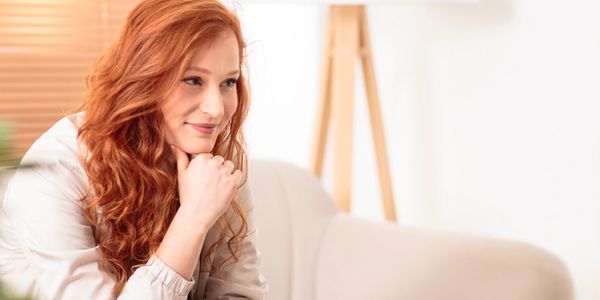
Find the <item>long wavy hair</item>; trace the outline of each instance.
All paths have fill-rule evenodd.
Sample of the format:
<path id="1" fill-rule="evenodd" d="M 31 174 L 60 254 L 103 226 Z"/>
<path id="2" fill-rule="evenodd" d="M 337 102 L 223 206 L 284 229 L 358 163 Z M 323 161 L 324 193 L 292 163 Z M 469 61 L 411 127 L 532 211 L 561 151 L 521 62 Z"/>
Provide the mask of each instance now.
<path id="1" fill-rule="evenodd" d="M 136 268 L 146 263 L 159 246 L 179 206 L 177 173 L 175 156 L 165 140 L 161 102 L 174 92 L 195 49 L 222 37 L 228 31 L 234 33 L 239 45 L 240 70 L 243 66 L 245 49 L 239 21 L 236 16 L 216 0 L 146 0 L 138 4 L 129 15 L 118 39 L 100 58 L 89 76 L 87 94 L 79 110 L 84 112 L 83 121 L 77 133 L 83 150 L 82 162 L 89 181 L 88 203 L 85 213 L 92 227 L 104 263 L 101 267 L 114 277 L 116 283 L 113 293 L 117 296 Z M 234 162 L 247 178 L 247 165 L 244 140 L 241 126 L 247 114 L 249 102 L 247 84 L 242 74 L 237 84 L 238 106 L 227 127 L 219 134 L 212 152 Z M 241 243 L 247 232 L 247 222 L 244 210 L 233 198 L 228 212 L 217 221 L 219 235 L 203 256 L 205 261 L 217 247 L 225 244 L 231 255 L 218 266 L 211 264 L 209 272 L 219 272 L 225 264 L 237 261 L 241 248 Z M 235 223 L 242 225 L 234 229 L 232 217 L 238 218 Z"/>

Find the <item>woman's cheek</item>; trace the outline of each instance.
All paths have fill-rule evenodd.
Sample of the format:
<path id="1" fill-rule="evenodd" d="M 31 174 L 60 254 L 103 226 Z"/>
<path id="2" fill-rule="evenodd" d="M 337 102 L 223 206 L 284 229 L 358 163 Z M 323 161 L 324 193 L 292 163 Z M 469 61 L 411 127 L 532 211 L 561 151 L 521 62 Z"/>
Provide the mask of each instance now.
<path id="1" fill-rule="evenodd" d="M 165 125 L 164 132 L 165 130 L 165 139 L 167 143 L 172 144 L 175 142 L 175 141 L 172 130 L 168 127 L 170 126 Z"/>

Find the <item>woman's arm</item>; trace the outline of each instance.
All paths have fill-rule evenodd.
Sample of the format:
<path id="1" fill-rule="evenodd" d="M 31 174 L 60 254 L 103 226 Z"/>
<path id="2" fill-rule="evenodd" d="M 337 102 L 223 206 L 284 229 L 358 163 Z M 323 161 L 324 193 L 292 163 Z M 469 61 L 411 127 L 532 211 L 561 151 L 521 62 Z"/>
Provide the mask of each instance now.
<path id="1" fill-rule="evenodd" d="M 193 271 L 196 265 L 207 233 L 210 228 L 208 224 L 204 224 L 197 219 L 191 212 L 179 209 L 176 214 L 167 231 L 157 251 L 156 255 L 180 275 L 188 280 L 191 280 Z"/>
<path id="2" fill-rule="evenodd" d="M 216 221 L 225 211 L 234 197 L 242 179 L 241 171 L 235 170 L 232 161 L 226 161 L 220 156 L 213 157 L 210 153 L 200 154 L 190 161 L 187 154 L 175 146 L 171 146 L 177 158 L 179 192 L 181 205 L 156 253 L 163 261 L 184 278 L 191 278 L 201 252 L 207 232 L 214 225 Z"/>
<path id="3" fill-rule="evenodd" d="M 257 245 L 258 232 L 255 226 L 254 217 L 254 202 L 249 187 L 249 183 L 247 182 L 239 191 L 237 201 L 245 212 L 247 220 L 248 231 L 241 245 L 242 249 L 238 261 L 224 267 L 221 274 L 206 274 L 207 279 L 205 291 L 196 290 L 191 299 L 204 299 L 205 296 L 207 300 L 220 299 L 265 299 L 268 289 L 268 284 L 262 272 L 262 257 Z M 221 244 L 211 258 L 212 264 L 220 264 L 230 256 L 230 252 L 225 244 Z M 214 242 L 218 235 L 217 228 L 213 228 L 207 235 L 205 246 L 205 250 Z M 239 217 L 230 210 L 228 213 L 234 229 L 237 229 L 241 224 Z M 199 278 L 205 278 L 202 274 L 206 272 L 201 271 Z M 231 237 L 231 234 L 226 234 L 226 238 Z"/>

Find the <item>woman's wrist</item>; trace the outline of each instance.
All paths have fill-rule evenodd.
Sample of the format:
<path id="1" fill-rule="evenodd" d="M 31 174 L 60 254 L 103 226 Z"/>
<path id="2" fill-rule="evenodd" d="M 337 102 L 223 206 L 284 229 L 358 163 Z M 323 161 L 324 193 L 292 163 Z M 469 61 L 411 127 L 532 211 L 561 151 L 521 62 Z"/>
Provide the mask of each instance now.
<path id="1" fill-rule="evenodd" d="M 195 219 L 185 211 L 179 210 L 176 214 L 171 223 L 160 245 L 155 254 L 174 271 L 186 279 L 191 280 L 194 269 L 198 261 L 206 235 L 210 227 L 206 224 Z"/>
<path id="2" fill-rule="evenodd" d="M 199 214 L 196 209 L 185 207 L 183 204 L 178 210 L 174 218 L 174 222 L 176 218 L 178 222 L 186 224 L 187 228 L 197 235 L 201 235 L 206 233 L 214 225 L 214 221 L 212 221 L 209 217 Z"/>

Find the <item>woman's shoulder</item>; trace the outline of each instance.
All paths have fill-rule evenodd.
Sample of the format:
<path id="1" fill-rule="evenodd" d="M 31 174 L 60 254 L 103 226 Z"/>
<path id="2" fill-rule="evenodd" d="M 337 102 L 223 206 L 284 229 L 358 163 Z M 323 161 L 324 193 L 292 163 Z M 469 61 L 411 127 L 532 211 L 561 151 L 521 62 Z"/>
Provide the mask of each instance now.
<path id="1" fill-rule="evenodd" d="M 28 150 L 22 159 L 21 164 L 33 165 L 31 164 L 40 165 L 51 164 L 60 161 L 65 164 L 76 166 L 80 165 L 79 161 L 80 153 L 77 137 L 78 125 L 82 117 L 82 113 L 77 113 L 62 118 L 54 124 L 36 140 Z"/>
<path id="2" fill-rule="evenodd" d="M 64 117 L 53 125 L 35 141 L 22 158 L 19 170 L 12 175 L 6 195 L 7 199 L 10 195 L 20 198 L 29 194 L 34 190 L 51 194 L 55 192 L 77 198 L 83 197 L 87 190 L 87 177 L 80 160 L 80 154 L 77 137 L 77 126 L 73 121 L 80 117 L 80 113 Z"/>

